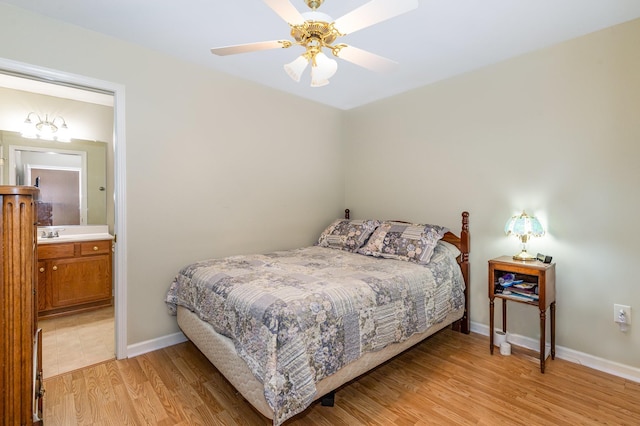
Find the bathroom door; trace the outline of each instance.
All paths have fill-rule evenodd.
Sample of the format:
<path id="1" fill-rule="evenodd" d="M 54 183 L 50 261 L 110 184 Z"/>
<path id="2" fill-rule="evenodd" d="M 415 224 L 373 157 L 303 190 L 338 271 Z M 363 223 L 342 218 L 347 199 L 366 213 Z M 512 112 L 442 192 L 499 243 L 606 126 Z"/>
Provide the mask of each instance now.
<path id="1" fill-rule="evenodd" d="M 56 169 L 30 168 L 30 179 L 31 185 L 36 185 L 40 188 L 41 202 L 46 203 L 50 203 L 52 215 L 52 225 L 81 225 L 80 186 L 80 170 Z"/>

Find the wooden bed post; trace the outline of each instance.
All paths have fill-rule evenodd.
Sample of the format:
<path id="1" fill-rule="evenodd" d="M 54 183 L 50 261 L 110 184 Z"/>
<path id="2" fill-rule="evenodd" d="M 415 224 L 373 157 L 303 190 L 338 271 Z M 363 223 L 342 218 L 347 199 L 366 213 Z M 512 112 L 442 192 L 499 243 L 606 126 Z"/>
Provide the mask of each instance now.
<path id="1" fill-rule="evenodd" d="M 344 214 L 345 212 L 344 217 L 346 219 L 350 219 L 350 211 L 349 209 L 345 209 Z"/>
<path id="2" fill-rule="evenodd" d="M 466 334 L 470 334 L 470 288 L 471 284 L 470 279 L 470 268 L 469 259 L 470 245 L 469 222 L 469 213 L 465 211 L 462 214 L 462 223 L 460 237 L 460 248 L 461 254 L 458 261 L 465 283 L 465 288 L 464 292 L 465 298 L 465 310 L 463 318 L 453 324 L 452 328 L 457 331 Z"/>

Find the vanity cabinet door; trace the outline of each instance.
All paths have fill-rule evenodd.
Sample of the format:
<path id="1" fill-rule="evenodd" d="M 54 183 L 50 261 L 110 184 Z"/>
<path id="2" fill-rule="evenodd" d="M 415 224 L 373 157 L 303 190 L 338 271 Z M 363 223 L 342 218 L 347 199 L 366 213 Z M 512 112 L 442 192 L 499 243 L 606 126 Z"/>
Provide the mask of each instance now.
<path id="1" fill-rule="evenodd" d="M 51 266 L 51 303 L 53 308 L 71 306 L 111 298 L 111 270 L 108 255 L 99 255 L 80 258 L 62 259 L 50 262 Z"/>

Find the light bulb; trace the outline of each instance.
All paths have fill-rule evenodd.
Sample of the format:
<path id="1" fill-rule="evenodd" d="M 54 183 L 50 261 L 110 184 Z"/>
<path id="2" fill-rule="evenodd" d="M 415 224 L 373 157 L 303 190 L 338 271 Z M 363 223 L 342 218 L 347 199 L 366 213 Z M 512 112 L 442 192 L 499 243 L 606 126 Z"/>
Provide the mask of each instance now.
<path id="1" fill-rule="evenodd" d="M 54 135 L 55 131 L 51 124 L 47 121 L 46 121 L 40 126 L 39 127 L 39 132 L 38 134 L 39 138 L 47 140 L 54 140 Z"/>

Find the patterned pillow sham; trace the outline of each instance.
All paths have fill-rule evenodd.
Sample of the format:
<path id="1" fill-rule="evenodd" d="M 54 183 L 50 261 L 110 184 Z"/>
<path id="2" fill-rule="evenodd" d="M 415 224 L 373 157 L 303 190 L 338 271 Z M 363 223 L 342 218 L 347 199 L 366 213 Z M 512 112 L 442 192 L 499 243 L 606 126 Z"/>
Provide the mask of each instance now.
<path id="1" fill-rule="evenodd" d="M 370 256 L 388 258 L 413 262 L 421 264 L 425 264 L 429 262 L 433 253 L 435 246 L 448 230 L 447 228 L 441 226 L 426 224 L 414 224 L 389 221 L 385 221 L 379 226 L 371 236 L 365 246 L 358 250 L 358 253 Z"/>
<path id="2" fill-rule="evenodd" d="M 377 220 L 359 220 L 337 219 L 325 229 L 320 236 L 317 245 L 323 247 L 333 248 L 352 252 L 356 252 L 364 244 L 381 222 Z"/>

